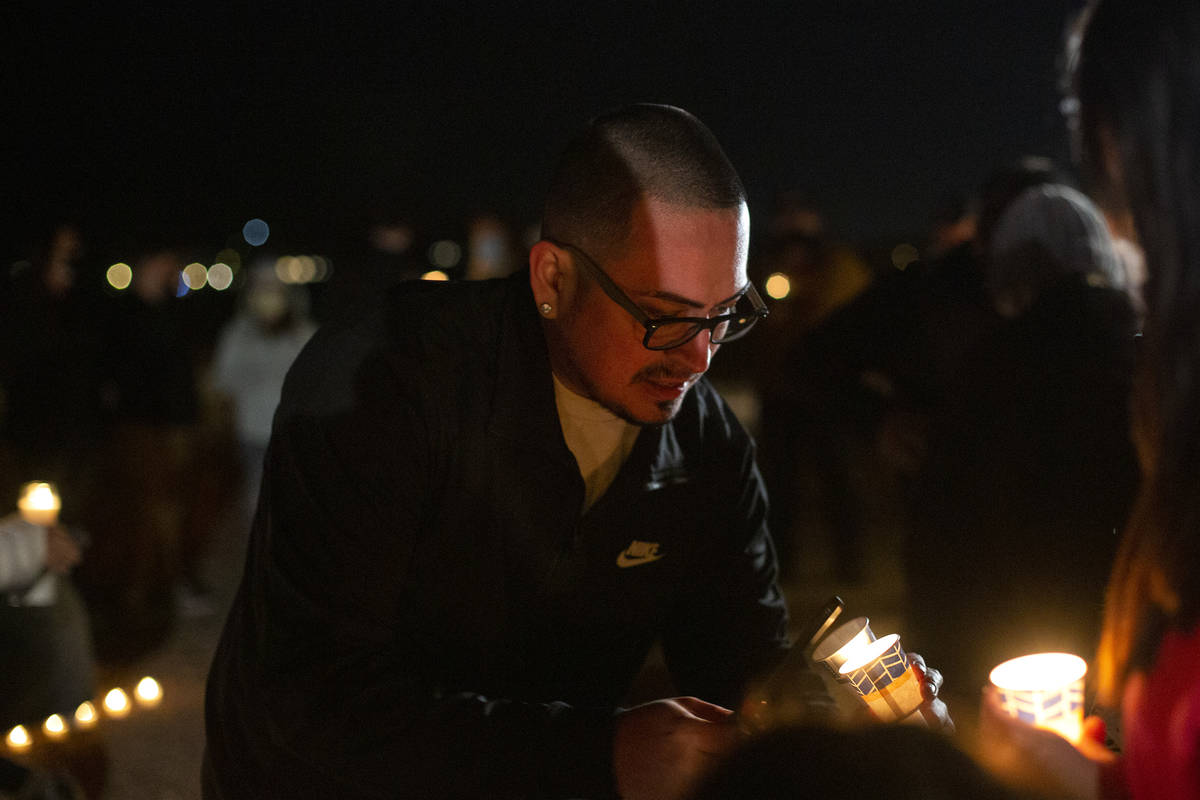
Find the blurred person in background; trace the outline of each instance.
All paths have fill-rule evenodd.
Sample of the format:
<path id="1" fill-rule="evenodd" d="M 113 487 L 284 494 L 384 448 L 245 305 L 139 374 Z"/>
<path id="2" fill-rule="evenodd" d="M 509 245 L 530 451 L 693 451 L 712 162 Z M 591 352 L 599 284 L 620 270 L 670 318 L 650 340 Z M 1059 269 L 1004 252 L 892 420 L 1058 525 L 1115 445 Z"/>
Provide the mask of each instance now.
<path id="1" fill-rule="evenodd" d="M 220 333 L 212 364 L 211 377 L 214 388 L 232 401 L 242 475 L 240 510 L 244 523 L 248 524 L 257 495 L 273 417 L 287 371 L 316 328 L 308 314 L 308 299 L 303 287 L 285 284 L 276 274 L 273 261 L 264 258 L 253 265 L 241 296 L 238 312 Z"/>
<path id="2" fill-rule="evenodd" d="M 161 643 L 174 621 L 176 588 L 186 587 L 193 577 L 182 573 L 189 484 L 187 477 L 194 460 L 195 434 L 199 411 L 192 344 L 180 306 L 181 255 L 171 248 L 151 248 L 133 264 L 131 288 L 118 297 L 106 343 L 109 380 L 105 395 L 114 424 L 105 454 L 108 472 L 104 500 L 96 512 L 97 531 L 88 560 L 79 571 L 79 580 L 94 614 L 97 649 L 102 660 L 131 660 Z"/>
<path id="3" fill-rule="evenodd" d="M 85 247 L 78 224 L 61 222 L 51 226 L 28 260 L 12 275 L 10 288 L 0 299 L 0 502 L 14 502 L 20 485 L 31 480 L 54 481 L 67 504 L 67 518 L 73 525 L 89 527 L 87 516 L 97 485 L 97 454 L 103 434 L 102 388 L 104 372 L 102 348 L 105 318 L 100 298 L 88 290 L 78 274 Z"/>
<path id="4" fill-rule="evenodd" d="M 17 724 L 34 731 L 53 713 L 70 720 L 78 706 L 96 696 L 95 664 L 88 614 L 69 574 L 81 561 L 83 549 L 66 527 L 57 523 L 47 526 L 32 524 L 15 513 L 0 517 L 0 718 L 0 730 L 8 731 Z M 103 744 L 97 735 L 78 731 L 65 746 L 39 748 L 37 755 L 43 766 L 73 773 L 96 795 L 103 784 L 106 760 Z M 30 787 L 66 787 L 68 781 L 49 781 L 46 775 L 37 774 L 20 777 Z"/>
<path id="5" fill-rule="evenodd" d="M 1000 662 L 1026 653 L 1060 649 L 1088 653 L 1095 647 L 1104 586 L 1139 477 L 1129 426 L 1129 395 L 1133 375 L 1136 322 L 1123 271 L 1101 214 L 1087 197 L 1066 185 L 1049 183 L 1023 190 L 993 225 L 983 263 L 987 292 L 1003 323 L 969 350 L 939 412 L 932 417 L 927 456 L 918 479 L 905 565 L 910 580 L 911 635 L 952 677 L 950 691 L 972 696 L 987 680 L 988 671 Z"/>
<path id="6" fill-rule="evenodd" d="M 516 267 L 516 256 L 512 234 L 510 228 L 494 214 L 487 213 L 474 216 L 468 225 L 467 248 L 467 263 L 465 277 L 470 280 L 478 280 L 508 276 Z"/>
<path id="7" fill-rule="evenodd" d="M 826 543 L 838 581 L 851 582 L 862 579 L 863 513 L 870 410 L 856 401 L 863 395 L 852 379 L 847 385 L 841 343 L 825 323 L 870 286 L 874 276 L 857 254 L 830 235 L 824 215 L 798 192 L 782 193 L 770 220 L 762 257 L 755 267 L 761 283 L 771 275 L 785 276 L 790 291 L 772 305 L 772 314 L 762 325 L 763 344 L 754 357 L 754 383 L 761 399 L 760 461 L 771 495 L 770 523 L 785 580 L 798 579 L 795 570 L 801 560 L 812 563 L 821 545 Z"/>
<path id="8" fill-rule="evenodd" d="M 1078 142 L 1094 195 L 1112 214 L 1130 214 L 1147 264 L 1146 319 L 1138 356 L 1133 405 L 1134 435 L 1142 471 L 1140 489 L 1120 546 L 1108 589 L 1101 640 L 1092 676 L 1101 704 L 1120 708 L 1122 741 L 1119 760 L 1087 736 L 1076 747 L 1049 733 L 1010 722 L 993 704 L 984 704 L 992 725 L 982 751 L 1001 771 L 1076 797 L 1125 797 L 1160 800 L 1200 797 L 1200 585 L 1200 312 L 1200 29 L 1200 4 L 1165 0 L 1101 0 L 1088 6 L 1074 70 Z"/>
<path id="9" fill-rule="evenodd" d="M 409 283 L 390 294 L 377 315 L 317 332 L 288 375 L 272 432 L 244 577 L 214 658 L 207 691 L 205 798 L 325 796 L 676 798 L 739 737 L 733 714 L 747 683 L 786 654 L 786 618 L 752 441 L 704 377 L 719 344 L 747 332 L 766 310 L 747 276 L 748 213 L 740 180 L 707 127 L 681 109 L 640 104 L 600 116 L 568 145 L 550 181 L 542 238 L 529 253 L 529 269 L 503 280 Z M 657 638 L 680 696 L 622 709 L 621 701 Z M 829 702 L 816 675 L 794 687 Z"/>

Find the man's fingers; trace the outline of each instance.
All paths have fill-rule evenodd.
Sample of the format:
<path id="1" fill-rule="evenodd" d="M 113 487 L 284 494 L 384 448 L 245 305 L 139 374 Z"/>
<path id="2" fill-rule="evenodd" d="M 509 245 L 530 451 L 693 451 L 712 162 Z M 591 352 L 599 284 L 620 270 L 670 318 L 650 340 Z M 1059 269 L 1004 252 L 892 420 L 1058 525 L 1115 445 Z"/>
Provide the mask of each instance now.
<path id="1" fill-rule="evenodd" d="M 692 697 L 675 697 L 674 701 L 692 715 L 708 722 L 722 722 L 727 721 L 735 714 L 732 710 Z"/>

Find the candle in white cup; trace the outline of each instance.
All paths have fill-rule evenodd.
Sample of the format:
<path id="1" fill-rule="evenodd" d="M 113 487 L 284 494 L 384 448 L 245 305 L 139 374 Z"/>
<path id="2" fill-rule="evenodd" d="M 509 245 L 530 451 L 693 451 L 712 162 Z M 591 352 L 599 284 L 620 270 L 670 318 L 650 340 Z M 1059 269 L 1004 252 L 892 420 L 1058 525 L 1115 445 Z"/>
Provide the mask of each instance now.
<path id="1" fill-rule="evenodd" d="M 990 682 L 995 686 L 1000 705 L 1009 715 L 1036 727 L 1054 731 L 1070 741 L 1078 743 L 1082 737 L 1084 679 L 1087 669 L 1087 663 L 1078 656 L 1065 653 L 1038 653 L 1011 659 L 995 667 L 990 674 Z"/>
<path id="2" fill-rule="evenodd" d="M 31 524 L 43 526 L 48 526 L 56 524 L 61 506 L 60 498 L 53 484 L 45 482 L 36 481 L 24 484 L 18 502 L 18 509 L 22 518 Z"/>

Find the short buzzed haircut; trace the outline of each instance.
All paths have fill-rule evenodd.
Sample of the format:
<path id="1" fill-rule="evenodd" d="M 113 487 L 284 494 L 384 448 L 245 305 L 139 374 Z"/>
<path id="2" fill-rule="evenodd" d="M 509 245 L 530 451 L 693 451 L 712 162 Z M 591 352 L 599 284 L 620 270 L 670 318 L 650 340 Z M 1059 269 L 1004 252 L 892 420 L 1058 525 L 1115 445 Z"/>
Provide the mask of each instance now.
<path id="1" fill-rule="evenodd" d="M 650 197 L 686 208 L 709 209 L 737 208 L 746 201 L 745 191 L 738 174 L 709 129 L 690 113 L 669 105 L 634 104 L 597 116 L 567 145 L 552 175 L 544 210 L 542 232 L 545 237 L 577 245 L 603 259 L 620 253 L 628 239 L 633 208 L 641 197 Z"/>

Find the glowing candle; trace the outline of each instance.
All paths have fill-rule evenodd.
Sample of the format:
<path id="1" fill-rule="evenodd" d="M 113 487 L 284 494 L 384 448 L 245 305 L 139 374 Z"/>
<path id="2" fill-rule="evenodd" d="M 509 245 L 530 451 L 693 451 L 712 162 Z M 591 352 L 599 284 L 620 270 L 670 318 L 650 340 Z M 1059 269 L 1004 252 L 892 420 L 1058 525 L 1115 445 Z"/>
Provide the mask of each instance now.
<path id="1" fill-rule="evenodd" d="M 53 714 L 46 719 L 42 726 L 43 732 L 51 739 L 60 739 L 66 736 L 68 729 L 65 721 L 59 714 Z"/>
<path id="2" fill-rule="evenodd" d="M 22 751 L 28 749 L 31 745 L 32 740 L 24 726 L 20 725 L 16 725 L 9 732 L 6 737 L 6 742 L 10 748 L 16 751 Z"/>
<path id="3" fill-rule="evenodd" d="M 160 684 L 153 678 L 148 676 L 142 678 L 135 687 L 135 696 L 139 704 L 144 707 L 151 708 L 159 704 L 162 698 L 162 690 Z"/>
<path id="4" fill-rule="evenodd" d="M 1077 742 L 1081 741 L 1084 679 L 1088 665 L 1081 657 L 1065 653 L 1039 653 L 1020 657 L 1004 662 L 990 672 L 990 682 L 996 687 L 999 703 L 1009 715 L 1036 727 L 1054 731 L 1070 741 Z"/>
<path id="5" fill-rule="evenodd" d="M 876 639 L 870 627 L 868 617 L 858 617 L 843 624 L 827 636 L 815 649 L 812 656 L 813 660 L 824 665 L 834 675 L 844 681 L 840 668 L 849 660 L 858 660 Z"/>
<path id="6" fill-rule="evenodd" d="M 852 684 L 874 715 L 883 722 L 910 718 L 923 702 L 922 687 L 923 679 L 911 662 L 901 644 L 899 634 L 890 634 L 857 649 L 853 657 L 842 664 L 838 672 Z M 916 714 L 913 721 L 920 722 L 923 718 Z"/>
<path id="7" fill-rule="evenodd" d="M 97 717 L 97 712 L 95 706 L 89 701 L 85 701 L 78 706 L 74 714 L 75 721 L 78 726 L 82 728 L 88 728 L 95 724 Z"/>
<path id="8" fill-rule="evenodd" d="M 129 713 L 131 705 L 128 695 L 121 688 L 114 688 L 107 693 L 104 698 L 103 703 L 106 713 L 110 716 L 116 718 L 120 718 L 125 716 Z"/>
<path id="9" fill-rule="evenodd" d="M 34 481 L 24 485 L 18 500 L 18 509 L 23 519 L 32 524 L 46 526 L 56 524 L 61 507 L 61 503 L 57 492 L 52 483 Z"/>

